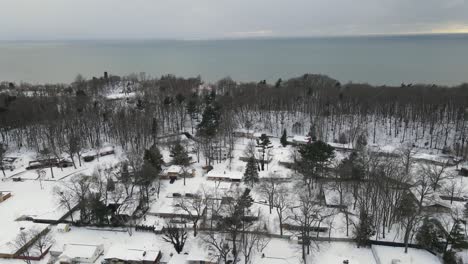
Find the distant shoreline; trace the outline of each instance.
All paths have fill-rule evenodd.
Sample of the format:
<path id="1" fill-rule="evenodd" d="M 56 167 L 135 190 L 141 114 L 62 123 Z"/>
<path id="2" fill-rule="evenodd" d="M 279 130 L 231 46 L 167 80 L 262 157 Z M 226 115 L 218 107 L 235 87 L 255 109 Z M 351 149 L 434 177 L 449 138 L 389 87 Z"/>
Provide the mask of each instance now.
<path id="1" fill-rule="evenodd" d="M 71 83 L 79 73 L 89 79 L 106 71 L 120 76 L 143 72 L 150 76 L 160 76 L 164 74 L 172 74 L 185 77 L 201 75 L 205 82 L 214 82 L 228 76 L 236 80 L 244 82 L 266 80 L 271 83 L 280 78 L 287 79 L 305 72 L 329 75 L 343 83 L 368 83 L 374 85 L 398 86 L 402 83 L 424 83 L 445 86 L 452 86 L 468 82 L 468 34 L 433 34 L 428 35 L 337 37 L 293 38 L 262 38 L 207 40 L 90 40 L 44 41 L 0 41 L 0 81 L 25 82 L 34 84 L 49 83 Z"/>

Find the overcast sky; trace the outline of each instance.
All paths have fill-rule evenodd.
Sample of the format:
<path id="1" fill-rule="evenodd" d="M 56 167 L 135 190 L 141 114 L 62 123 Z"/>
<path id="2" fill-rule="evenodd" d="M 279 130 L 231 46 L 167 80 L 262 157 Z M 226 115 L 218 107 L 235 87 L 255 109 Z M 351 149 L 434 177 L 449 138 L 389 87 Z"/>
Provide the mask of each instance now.
<path id="1" fill-rule="evenodd" d="M 270 37 L 341 35 L 385 34 L 396 34 L 441 32 L 454 33 L 468 32 L 468 0 L 0 0 L 0 39 L 8 40 L 23 39 L 107 39 L 112 38 L 125 39 L 140 38 L 163 39 L 198 39 L 221 38 Z"/>

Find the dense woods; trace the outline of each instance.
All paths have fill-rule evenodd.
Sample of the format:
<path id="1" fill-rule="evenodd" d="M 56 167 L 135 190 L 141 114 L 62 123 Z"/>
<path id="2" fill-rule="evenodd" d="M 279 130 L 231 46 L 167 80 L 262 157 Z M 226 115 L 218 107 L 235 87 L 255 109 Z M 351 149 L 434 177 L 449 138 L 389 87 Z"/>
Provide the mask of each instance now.
<path id="1" fill-rule="evenodd" d="M 46 148 L 52 153 L 59 151 L 79 152 L 76 147 L 98 147 L 104 142 L 120 145 L 126 150 L 141 152 L 153 143 L 158 136 L 185 131 L 187 122 L 191 128 L 188 132 L 197 131 L 200 141 L 200 151 L 209 152 L 211 158 L 216 159 L 216 146 L 228 144 L 232 131 L 238 128 L 252 129 L 254 125 L 279 137 L 285 130 L 289 135 L 311 133 L 315 138 L 328 142 L 354 143 L 358 135 L 365 133 L 370 144 L 377 143 L 379 136 L 386 136 L 400 142 L 410 142 L 416 146 L 437 149 L 459 155 L 467 155 L 468 128 L 466 122 L 467 117 L 468 85 L 464 84 L 456 87 L 444 87 L 404 84 L 399 87 L 375 87 L 365 84 L 342 84 L 328 77 L 308 74 L 272 85 L 262 81 L 258 83 L 237 83 L 229 78 L 222 79 L 214 85 L 205 85 L 199 77 L 184 79 L 169 75 L 156 79 L 151 79 L 142 74 L 125 77 L 112 76 L 87 80 L 80 76 L 70 85 L 51 85 L 1 84 L 0 89 L 0 127 L 2 141 L 8 145 L 42 150 Z M 124 100 L 108 100 L 104 95 L 117 90 L 123 94 L 136 93 L 135 97 Z"/>

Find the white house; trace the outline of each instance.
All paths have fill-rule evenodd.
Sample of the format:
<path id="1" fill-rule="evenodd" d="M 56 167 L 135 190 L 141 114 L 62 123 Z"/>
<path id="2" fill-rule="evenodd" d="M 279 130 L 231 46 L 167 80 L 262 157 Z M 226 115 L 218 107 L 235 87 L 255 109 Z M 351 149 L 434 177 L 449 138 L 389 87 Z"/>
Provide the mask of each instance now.
<path id="1" fill-rule="evenodd" d="M 234 171 L 219 170 L 213 169 L 206 174 L 206 176 L 208 180 L 225 181 L 240 182 L 244 175 L 244 172 Z"/>
<path id="2" fill-rule="evenodd" d="M 104 249 L 102 244 L 97 245 L 87 244 L 66 244 L 62 253 L 59 257 L 58 264 L 63 264 L 86 263 L 95 263 L 99 256 L 103 254 Z"/>
<path id="3" fill-rule="evenodd" d="M 153 249 L 149 250 L 145 249 L 139 249 L 135 248 L 131 249 L 127 248 L 125 245 L 121 244 L 122 245 L 115 245 L 110 248 L 104 257 L 104 263 L 115 264 L 127 263 L 136 264 L 150 264 L 159 263 L 160 259 L 161 259 L 162 255 L 161 251 Z"/>

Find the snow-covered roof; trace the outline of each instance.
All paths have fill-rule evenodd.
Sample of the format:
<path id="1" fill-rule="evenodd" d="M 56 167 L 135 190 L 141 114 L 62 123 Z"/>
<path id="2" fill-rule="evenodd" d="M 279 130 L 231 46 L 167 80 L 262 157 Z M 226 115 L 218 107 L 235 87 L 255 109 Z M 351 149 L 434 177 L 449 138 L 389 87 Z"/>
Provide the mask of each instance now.
<path id="1" fill-rule="evenodd" d="M 186 260 L 188 261 L 199 262 L 207 262 L 214 261 L 216 257 L 210 252 L 201 248 L 194 246 L 190 251 L 188 255 Z"/>
<path id="2" fill-rule="evenodd" d="M 413 158 L 418 160 L 425 161 L 434 162 L 442 164 L 447 163 L 447 164 L 451 164 L 453 161 L 453 157 L 449 156 L 450 155 L 438 154 L 418 153 L 417 153 L 413 155 Z"/>
<path id="3" fill-rule="evenodd" d="M 172 165 L 166 169 L 165 172 L 168 173 L 175 173 L 179 174 L 182 173 L 182 167 L 178 165 Z"/>
<path id="4" fill-rule="evenodd" d="M 160 251 L 153 249 L 150 250 L 134 248 L 131 249 L 126 247 L 126 246 L 122 244 L 120 245 L 115 245 L 110 248 L 105 255 L 104 259 L 117 259 L 127 261 L 153 261 L 157 259 L 160 253 Z"/>
<path id="5" fill-rule="evenodd" d="M 241 180 L 243 177 L 244 175 L 245 174 L 239 171 L 235 171 L 217 170 L 213 169 L 206 174 L 206 177 L 211 178 L 224 178 L 234 180 Z"/>
<path id="6" fill-rule="evenodd" d="M 392 260 L 400 260 L 399 264 L 400 263 L 405 264 L 403 263 L 422 264 L 439 264 L 441 263 L 437 256 L 433 255 L 425 250 L 412 248 L 408 248 L 408 252 L 404 254 L 404 248 L 400 247 L 379 246 L 373 245 L 372 247 L 375 257 L 379 259 L 381 263 L 393 263 Z"/>
<path id="7" fill-rule="evenodd" d="M 135 92 L 131 92 L 129 93 L 113 93 L 106 96 L 106 99 L 110 100 L 114 100 L 128 98 L 132 98 L 136 96 L 136 94 Z"/>
<path id="8" fill-rule="evenodd" d="M 96 256 L 102 253 L 103 249 L 103 245 L 82 244 L 66 244 L 63 252 L 62 255 L 68 257 L 72 259 L 76 258 L 80 258 L 91 259 Z"/>
<path id="9" fill-rule="evenodd" d="M 353 148 L 351 144 L 344 144 L 331 142 L 327 142 L 327 144 L 335 148 L 340 149 L 349 150 L 353 150 Z"/>
<path id="10" fill-rule="evenodd" d="M 294 136 L 293 136 L 292 140 L 295 142 L 308 142 L 310 141 L 310 137 L 308 136 L 304 136 L 296 135 Z"/>

